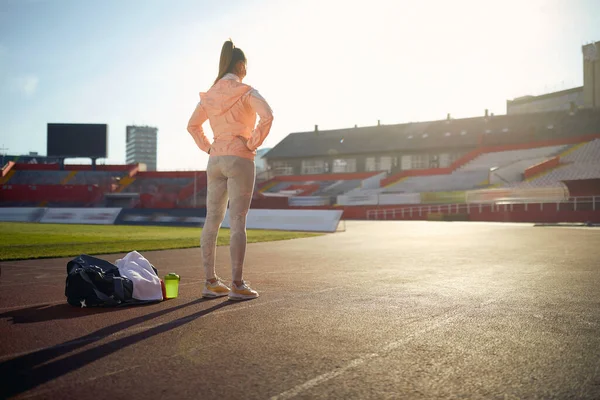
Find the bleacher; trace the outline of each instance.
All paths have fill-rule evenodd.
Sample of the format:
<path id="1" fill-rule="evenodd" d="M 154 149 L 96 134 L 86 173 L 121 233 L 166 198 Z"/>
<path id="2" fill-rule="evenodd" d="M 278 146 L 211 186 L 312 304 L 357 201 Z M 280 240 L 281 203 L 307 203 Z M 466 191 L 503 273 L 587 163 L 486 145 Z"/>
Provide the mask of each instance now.
<path id="1" fill-rule="evenodd" d="M 274 185 L 269 187 L 263 191 L 261 192 L 266 193 L 278 193 L 286 188 L 292 184 L 292 182 L 275 182 Z"/>
<path id="2" fill-rule="evenodd" d="M 203 186 L 198 188 L 197 189 L 195 197 L 193 194 L 186 200 L 180 203 L 180 206 L 193 207 L 201 207 L 206 205 L 207 187 Z"/>
<path id="3" fill-rule="evenodd" d="M 0 192 L 1 204 L 4 206 L 26 206 L 71 207 L 94 206 L 102 197 L 102 193 L 97 186 L 89 185 L 51 185 L 34 184 L 30 185 L 26 184 L 5 184 L 0 187 Z"/>
<path id="4" fill-rule="evenodd" d="M 551 157 L 565 150 L 570 146 L 567 145 L 563 145 L 561 146 L 551 146 L 527 149 L 492 152 L 483 154 L 473 160 L 458 168 L 457 171 L 467 171 L 484 170 L 488 171 L 492 168 L 505 166 L 523 160 L 538 160 Z M 533 161 L 531 165 L 536 163 Z"/>
<path id="5" fill-rule="evenodd" d="M 61 185 L 68 178 L 71 173 L 70 171 L 48 170 L 21 170 L 17 169 L 11 178 L 11 182 L 16 184 L 33 185 Z"/>
<path id="6" fill-rule="evenodd" d="M 422 173 L 418 170 L 410 171 L 403 178 L 401 174 L 396 182 L 388 183 L 377 189 L 361 189 L 361 180 L 350 179 L 340 180 L 331 180 L 331 175 L 322 180 L 310 179 L 309 175 L 302 180 L 302 176 L 280 177 L 261 192 L 267 196 L 286 196 L 290 197 L 307 196 L 336 197 L 340 195 L 408 194 L 428 192 L 445 192 L 464 191 L 503 186 L 557 186 L 561 180 L 600 178 L 600 168 L 597 163 L 600 158 L 600 138 L 584 145 L 571 141 L 566 144 L 546 145 L 531 147 L 527 143 L 510 146 L 492 146 L 488 151 L 482 150 L 473 151 L 473 155 L 455 163 L 454 167 L 442 169 L 431 169 Z M 524 181 L 525 171 L 547 161 L 553 161 L 563 154 L 562 162 L 566 164 L 554 169 L 549 173 L 532 180 Z"/>
<path id="7" fill-rule="evenodd" d="M 448 174 L 411 177 L 406 178 L 396 183 L 383 188 L 382 193 L 411 193 L 428 192 L 447 191 L 466 190 L 479 188 L 488 184 L 489 171 L 481 168 L 480 170 L 458 171 Z"/>
<path id="8" fill-rule="evenodd" d="M 110 188 L 112 184 L 117 184 L 119 179 L 126 175 L 126 172 L 122 171 L 76 171 L 72 178 L 68 182 L 69 184 L 80 185 L 78 184 L 87 185 L 97 185 L 103 188 Z"/>
<path id="9" fill-rule="evenodd" d="M 589 179 L 596 179 L 600 178 L 600 138 L 583 144 L 574 146 L 573 150 L 561 157 L 560 158 L 560 163 L 557 167 L 523 182 L 519 182 L 509 186 L 525 188 L 534 187 L 555 187 L 561 185 L 561 181 L 565 181 Z"/>
<path id="10" fill-rule="evenodd" d="M 347 173 L 291 176 L 278 176 L 273 180 L 264 184 L 258 191 L 265 196 L 286 196 L 290 197 L 297 196 L 308 196 L 329 197 L 334 198 L 339 195 L 355 189 L 359 188 L 364 180 L 379 174 L 379 172 L 370 172 L 366 173 Z"/>
<path id="11" fill-rule="evenodd" d="M 316 191 L 313 195 L 318 196 L 331 196 L 331 197 L 340 195 L 355 189 L 360 188 L 362 180 L 338 180 Z"/>
<path id="12" fill-rule="evenodd" d="M 412 170 L 404 171 L 383 181 L 379 189 L 353 189 L 343 194 L 346 196 L 352 196 L 356 199 L 365 196 L 398 195 L 398 196 L 431 192 L 453 192 L 474 190 L 497 187 L 511 187 L 534 188 L 565 186 L 560 182 L 581 179 L 600 179 L 600 138 L 587 143 L 561 139 L 544 142 L 547 144 L 533 147 L 529 143 L 509 145 L 493 146 L 486 151 L 485 147 L 474 150 L 458 160 L 448 168 L 433 168 L 425 170 Z M 397 197 L 398 201 L 404 201 L 402 197 Z"/>
<path id="13" fill-rule="evenodd" d="M 103 198 L 105 193 L 111 192 L 116 185 L 119 178 L 127 174 L 136 165 L 97 166 L 98 170 L 93 171 L 91 165 L 66 165 L 63 170 L 58 163 L 50 164 L 21 164 L 12 162 L 7 164 L 1 182 L 2 195 L 0 199 L 0 206 L 32 206 L 65 207 L 99 206 L 103 205 Z"/>
<path id="14" fill-rule="evenodd" d="M 537 158 L 522 160 L 514 162 L 508 165 L 492 169 L 490 175 L 490 185 L 504 185 L 516 182 L 520 182 L 523 181 L 524 174 L 527 169 L 531 167 L 549 160 L 546 156 Z"/>
<path id="15" fill-rule="evenodd" d="M 578 147 L 568 154 L 560 158 L 563 162 L 586 163 L 600 163 L 600 139 L 595 139 L 595 140 L 588 142 L 584 144 L 580 147 Z"/>
<path id="16" fill-rule="evenodd" d="M 282 182 L 269 189 L 262 193 L 266 195 L 271 194 L 278 194 L 302 196 L 313 195 L 319 195 L 316 193 L 322 192 L 333 184 L 335 181 L 294 181 L 290 182 Z"/>
<path id="17" fill-rule="evenodd" d="M 144 208 L 166 208 L 187 207 L 200 206 L 205 204 L 205 200 L 201 197 L 206 195 L 206 175 L 205 171 L 188 172 L 163 172 L 150 171 L 146 172 L 139 172 L 132 178 L 128 179 L 127 185 L 122 188 L 116 189 L 121 193 L 132 193 L 139 194 L 139 202 L 138 206 Z M 196 201 L 194 204 L 194 190 L 196 194 Z M 194 178 L 198 179 L 194 186 Z"/>
<path id="18" fill-rule="evenodd" d="M 600 178 L 600 163 L 592 164 L 574 163 L 572 164 L 566 164 L 554 169 L 543 175 L 534 179 L 516 184 L 515 186 L 524 188 L 531 187 L 550 187 L 561 186 L 561 181 L 572 180 L 595 179 Z"/>
<path id="19" fill-rule="evenodd" d="M 123 191 L 123 193 L 156 193 L 160 192 L 173 193 L 177 193 L 184 187 L 193 182 L 193 177 L 176 178 L 168 177 L 164 178 L 154 177 L 147 178 L 142 176 L 143 177 L 136 177 L 135 181 L 128 186 Z"/>
<path id="20" fill-rule="evenodd" d="M 141 207 L 164 208 L 201 206 L 205 203 L 206 189 L 206 171 L 169 172 L 139 171 L 139 165 L 98 165 L 95 170 L 89 165 L 65 165 L 63 170 L 56 164 L 19 164 L 11 161 L 3 172 L 0 184 L 1 189 L 0 206 L 40 206 L 38 205 L 65 207 L 95 206 L 101 207 L 116 199 L 123 198 L 129 199 L 126 203 Z"/>

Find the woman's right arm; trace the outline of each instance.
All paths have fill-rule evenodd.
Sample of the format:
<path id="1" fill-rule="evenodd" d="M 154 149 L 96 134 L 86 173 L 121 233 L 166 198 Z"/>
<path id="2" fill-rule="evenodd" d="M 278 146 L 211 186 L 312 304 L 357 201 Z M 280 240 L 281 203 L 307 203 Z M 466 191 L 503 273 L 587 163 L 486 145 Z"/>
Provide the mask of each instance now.
<path id="1" fill-rule="evenodd" d="M 200 149 L 207 153 L 209 153 L 211 145 L 210 141 L 206 136 L 203 130 L 202 125 L 208 118 L 206 113 L 201 104 L 198 103 L 188 123 L 187 129 Z"/>

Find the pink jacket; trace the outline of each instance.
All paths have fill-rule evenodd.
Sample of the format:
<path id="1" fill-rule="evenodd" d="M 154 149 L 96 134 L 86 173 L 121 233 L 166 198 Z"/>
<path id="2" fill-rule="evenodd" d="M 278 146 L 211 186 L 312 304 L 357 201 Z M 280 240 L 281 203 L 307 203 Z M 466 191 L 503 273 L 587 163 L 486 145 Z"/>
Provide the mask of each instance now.
<path id="1" fill-rule="evenodd" d="M 206 92 L 200 92 L 200 100 L 188 123 L 187 129 L 200 149 L 213 156 L 232 155 L 250 159 L 254 159 L 257 149 L 264 141 L 269 133 L 273 120 L 273 113 L 265 99 L 252 87 L 242 83 L 235 74 L 227 74 Z M 208 118 L 214 135 L 214 140 L 212 144 L 205 135 L 202 125 Z M 260 118 L 258 125 L 255 128 L 257 112 Z"/>

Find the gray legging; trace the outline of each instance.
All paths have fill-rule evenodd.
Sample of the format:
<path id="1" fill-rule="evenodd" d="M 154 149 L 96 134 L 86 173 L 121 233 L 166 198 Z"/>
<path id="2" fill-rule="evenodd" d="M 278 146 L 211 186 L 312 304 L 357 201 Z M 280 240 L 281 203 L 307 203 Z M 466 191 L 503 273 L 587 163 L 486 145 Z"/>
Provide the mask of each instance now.
<path id="1" fill-rule="evenodd" d="M 254 187 L 255 177 L 255 165 L 253 160 L 235 156 L 210 156 L 207 168 L 207 215 L 201 236 L 201 248 L 206 280 L 215 278 L 216 243 L 218 232 L 226 213 L 228 198 L 230 204 L 229 216 L 231 229 L 230 236 L 230 250 L 233 281 L 242 281 L 243 267 L 246 249 L 246 217 L 250 205 Z"/>

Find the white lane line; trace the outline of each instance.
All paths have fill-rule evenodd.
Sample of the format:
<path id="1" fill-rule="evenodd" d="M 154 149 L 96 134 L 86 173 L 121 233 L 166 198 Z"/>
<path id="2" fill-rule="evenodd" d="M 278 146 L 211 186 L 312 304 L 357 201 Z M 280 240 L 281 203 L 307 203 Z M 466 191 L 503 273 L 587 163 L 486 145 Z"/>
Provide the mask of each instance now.
<path id="1" fill-rule="evenodd" d="M 462 315 L 453 315 L 428 327 L 412 333 L 411 335 L 400 340 L 389 343 L 381 348 L 378 353 L 370 353 L 354 359 L 349 362 L 345 365 L 320 375 L 303 383 L 270 398 L 270 400 L 281 400 L 290 399 L 312 388 L 343 374 L 347 371 L 363 364 L 370 360 L 381 357 L 418 337 L 423 334 L 449 323 L 458 318 Z"/>
<path id="2" fill-rule="evenodd" d="M 345 365 L 320 375 L 279 394 L 271 397 L 270 400 L 281 400 L 290 399 L 308 390 L 334 378 L 341 375 L 350 369 L 355 368 L 373 359 L 382 357 L 404 345 L 423 334 L 438 328 L 462 317 L 462 313 L 458 310 L 454 309 L 449 312 L 454 314 L 437 321 L 424 328 L 412 333 L 400 340 L 391 342 L 381 347 L 379 352 L 366 354 L 352 360 Z M 480 304 L 480 307 L 493 303 L 503 298 L 502 296 L 495 299 L 491 299 Z M 465 307 L 465 311 L 471 310 L 475 307 Z"/>
<path id="3" fill-rule="evenodd" d="M 318 376 L 306 382 L 278 395 L 271 397 L 271 400 L 279 400 L 292 398 L 301 393 L 324 382 L 341 375 L 350 369 L 358 366 L 373 358 L 380 357 L 376 352 L 371 354 L 367 354 L 351 361 L 343 367 L 337 369 Z"/>

